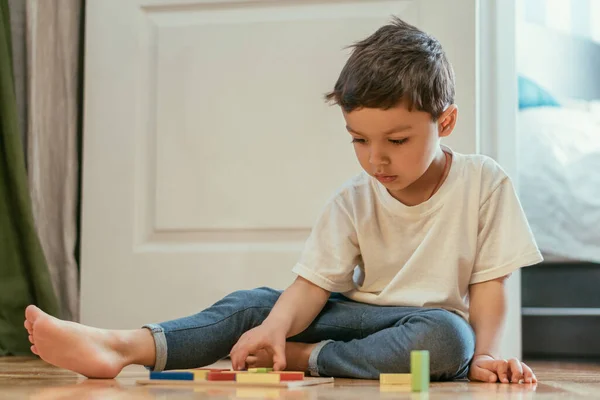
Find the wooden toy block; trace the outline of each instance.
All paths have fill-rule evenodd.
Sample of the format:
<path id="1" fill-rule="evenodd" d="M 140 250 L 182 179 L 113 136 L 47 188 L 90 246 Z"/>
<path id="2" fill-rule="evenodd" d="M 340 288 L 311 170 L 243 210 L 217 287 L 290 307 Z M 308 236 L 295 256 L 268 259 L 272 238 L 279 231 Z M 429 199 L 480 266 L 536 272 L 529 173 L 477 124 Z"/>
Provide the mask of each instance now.
<path id="1" fill-rule="evenodd" d="M 225 369 L 207 368 L 196 368 L 189 371 L 200 371 L 217 372 L 222 372 L 233 371 L 230 369 Z"/>
<path id="2" fill-rule="evenodd" d="M 288 373 L 301 374 L 305 375 L 305 372 L 301 371 L 292 371 L 287 370 L 283 371 L 272 371 L 268 373 L 280 373 L 278 374 L 284 373 Z"/>
<path id="3" fill-rule="evenodd" d="M 276 388 L 264 388 L 246 387 L 236 389 L 236 398 L 245 398 L 268 399 L 282 399 L 282 389 Z M 223 398 L 228 398 L 227 396 Z"/>
<path id="4" fill-rule="evenodd" d="M 248 372 L 255 373 L 263 373 L 272 372 L 273 370 L 273 368 L 250 368 L 249 367 Z"/>
<path id="5" fill-rule="evenodd" d="M 411 386 L 413 392 L 427 392 L 429 388 L 430 378 L 429 351 L 425 350 L 415 350 L 411 352 Z"/>
<path id="6" fill-rule="evenodd" d="M 207 370 L 206 370 L 186 369 L 188 370 L 173 370 L 168 372 L 182 372 L 189 373 L 193 374 L 193 380 L 206 380 L 207 376 L 211 371 Z"/>
<path id="7" fill-rule="evenodd" d="M 380 385 L 380 392 L 385 393 L 410 393 L 411 391 L 411 387 L 410 383 L 406 385 L 392 384 L 394 385 Z"/>
<path id="8" fill-rule="evenodd" d="M 236 375 L 236 381 L 239 383 L 279 383 L 281 380 L 280 374 L 254 373 L 248 374 L 242 374 Z"/>
<path id="9" fill-rule="evenodd" d="M 152 371 L 150 374 L 150 380 L 185 380 L 194 381 L 194 374 L 190 372 L 176 371 L 172 371 L 156 372 Z"/>
<path id="10" fill-rule="evenodd" d="M 412 385 L 411 374 L 403 373 L 385 373 L 380 375 L 380 385 Z"/>
<path id="11" fill-rule="evenodd" d="M 280 377 L 280 381 L 300 381 L 304 380 L 304 378 L 305 374 L 303 372 L 289 371 L 277 371 L 273 372 L 269 372 L 269 374 L 278 374 Z"/>
<path id="12" fill-rule="evenodd" d="M 194 388 L 203 388 L 201 390 L 207 390 L 207 393 L 212 390 L 220 391 L 224 388 L 242 388 L 240 387 L 271 388 L 294 389 L 303 387 L 319 385 L 333 385 L 335 382 L 334 378 L 318 378 L 308 377 L 301 381 L 281 381 L 272 383 L 252 382 L 247 383 L 231 380 L 231 377 L 251 377 L 258 378 L 272 376 L 277 379 L 280 374 L 260 374 L 252 373 L 240 374 L 224 373 L 221 375 L 230 376 L 229 381 L 194 380 L 195 381 L 167 380 L 142 379 L 136 381 L 136 385 L 167 386 L 178 386 Z M 393 387 L 400 388 L 406 387 L 401 385 L 397 385 Z M 391 384 L 386 387 L 392 387 Z"/>
<path id="13" fill-rule="evenodd" d="M 210 372 L 211 371 L 203 370 L 200 371 L 192 370 L 188 372 L 190 372 L 194 374 L 194 380 L 206 380 L 208 375 Z"/>
<path id="14" fill-rule="evenodd" d="M 236 376 L 238 375 L 234 373 L 230 373 L 226 371 L 221 371 L 223 372 L 209 372 L 207 376 L 207 380 L 210 381 L 236 381 Z"/>

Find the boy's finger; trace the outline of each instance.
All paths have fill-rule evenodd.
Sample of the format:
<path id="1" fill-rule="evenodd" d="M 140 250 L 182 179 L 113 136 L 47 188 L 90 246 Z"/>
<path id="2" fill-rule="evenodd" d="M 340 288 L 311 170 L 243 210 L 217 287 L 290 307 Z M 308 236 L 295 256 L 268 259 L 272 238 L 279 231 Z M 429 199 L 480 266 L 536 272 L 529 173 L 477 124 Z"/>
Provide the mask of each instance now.
<path id="1" fill-rule="evenodd" d="M 473 366 L 471 371 L 470 378 L 471 380 L 475 381 L 488 382 L 492 383 L 496 382 L 497 377 L 495 373 L 489 370 L 475 366 Z"/>
<path id="2" fill-rule="evenodd" d="M 235 370 L 241 370 L 245 369 L 246 364 L 245 361 L 249 354 L 248 350 L 244 348 L 240 348 L 234 352 L 230 354 L 232 362 L 232 368 Z"/>
<path id="3" fill-rule="evenodd" d="M 509 367 L 511 374 L 511 382 L 514 383 L 518 383 L 522 378 L 523 380 L 523 369 L 519 360 L 515 358 L 513 358 L 509 360 Z"/>
<path id="4" fill-rule="evenodd" d="M 285 370 L 286 364 L 285 349 L 280 347 L 281 346 L 277 346 L 273 348 L 273 356 L 272 354 L 273 362 L 273 367 L 275 371 L 281 371 Z"/>
<path id="5" fill-rule="evenodd" d="M 247 341 L 247 337 L 245 334 L 241 336 L 234 345 L 231 350 L 230 353 L 233 353 L 240 349 L 240 348 L 244 346 L 244 345 Z"/>
<path id="6" fill-rule="evenodd" d="M 537 378 L 533 372 L 531 368 L 524 363 L 521 363 L 523 368 L 524 381 L 527 383 L 537 383 Z"/>
<path id="7" fill-rule="evenodd" d="M 503 383 L 507 383 L 509 382 L 508 377 L 508 362 L 505 360 L 497 360 L 496 363 L 496 372 L 500 381 Z"/>

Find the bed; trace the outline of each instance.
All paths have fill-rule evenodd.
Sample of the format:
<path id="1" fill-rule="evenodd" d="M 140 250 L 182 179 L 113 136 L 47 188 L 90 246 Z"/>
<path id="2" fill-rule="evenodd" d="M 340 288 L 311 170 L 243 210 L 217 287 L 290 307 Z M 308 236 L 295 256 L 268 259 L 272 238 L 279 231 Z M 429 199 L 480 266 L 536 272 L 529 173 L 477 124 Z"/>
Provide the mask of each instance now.
<path id="1" fill-rule="evenodd" d="M 517 32 L 517 70 L 519 74 L 518 149 L 518 170 L 519 196 L 545 261 L 532 268 L 522 270 L 522 334 L 523 356 L 527 358 L 600 358 L 600 343 L 597 339 L 597 333 L 600 329 L 600 227 L 600 44 L 532 24 L 520 23 Z"/>
<path id="2" fill-rule="evenodd" d="M 518 120 L 518 175 L 520 199 L 540 248 L 547 263 L 553 262 L 576 261 L 600 263 L 600 44 L 582 37 L 577 37 L 532 24 L 523 23 L 519 25 L 518 38 L 519 107 Z"/>

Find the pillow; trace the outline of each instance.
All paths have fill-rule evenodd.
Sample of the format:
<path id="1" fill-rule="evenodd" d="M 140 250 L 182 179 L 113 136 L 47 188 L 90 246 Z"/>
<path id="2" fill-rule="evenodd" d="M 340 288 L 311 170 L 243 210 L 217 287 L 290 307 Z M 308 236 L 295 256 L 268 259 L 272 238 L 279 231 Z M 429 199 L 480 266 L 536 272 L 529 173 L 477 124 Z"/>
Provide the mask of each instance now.
<path id="1" fill-rule="evenodd" d="M 547 91 L 530 79 L 523 76 L 518 76 L 518 83 L 519 109 L 524 109 L 532 107 L 539 107 L 548 106 L 559 107 L 560 105 L 556 99 Z"/>

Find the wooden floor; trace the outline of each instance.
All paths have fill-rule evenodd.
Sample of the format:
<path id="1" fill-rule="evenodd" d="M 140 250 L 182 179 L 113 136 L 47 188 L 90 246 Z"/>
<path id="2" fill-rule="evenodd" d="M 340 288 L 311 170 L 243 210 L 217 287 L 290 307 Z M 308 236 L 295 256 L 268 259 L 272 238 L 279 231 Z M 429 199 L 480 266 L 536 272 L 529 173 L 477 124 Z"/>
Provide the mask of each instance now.
<path id="1" fill-rule="evenodd" d="M 130 367 L 125 370 L 114 380 L 89 380 L 70 372 L 53 367 L 37 359 L 30 358 L 0 357 L 0 399 L 59 399 L 63 400 L 90 399 L 230 399 L 257 398 L 306 400 L 359 399 L 481 399 L 497 398 L 518 399 L 586 398 L 600 397 L 600 363 L 534 362 L 530 363 L 540 382 L 536 385 L 470 383 L 466 382 L 432 383 L 429 393 L 410 393 L 401 387 L 394 391 L 381 390 L 378 381 L 374 381 L 339 379 L 333 384 L 293 390 L 273 389 L 197 388 L 181 387 L 177 388 L 161 387 L 151 387 L 136 385 L 136 380 L 146 378 L 149 373 L 140 367 Z"/>

